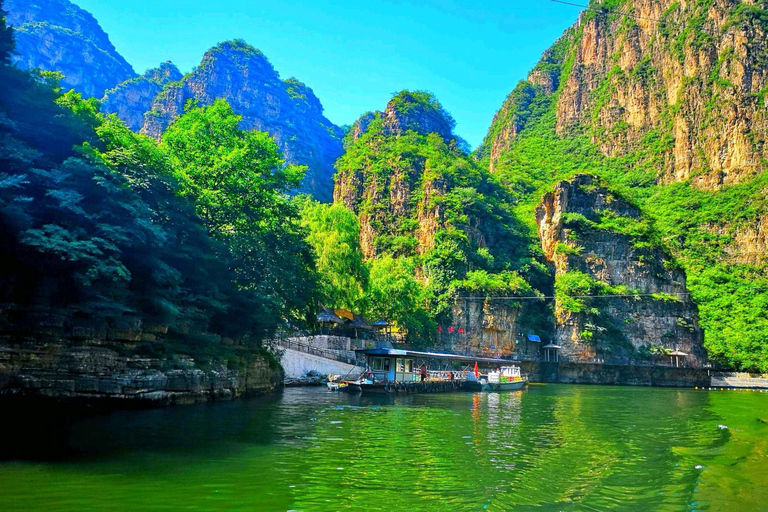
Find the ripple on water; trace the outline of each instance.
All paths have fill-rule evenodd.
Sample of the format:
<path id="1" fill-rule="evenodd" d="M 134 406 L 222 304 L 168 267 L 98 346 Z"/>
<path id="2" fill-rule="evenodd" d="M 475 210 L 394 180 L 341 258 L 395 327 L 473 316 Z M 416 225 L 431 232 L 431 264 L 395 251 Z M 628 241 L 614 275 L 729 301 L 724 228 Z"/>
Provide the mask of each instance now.
<path id="1" fill-rule="evenodd" d="M 728 401 L 713 400 L 710 394 L 685 390 L 583 386 L 534 386 L 526 392 L 492 395 L 467 393 L 371 397 L 332 393 L 322 390 L 288 390 L 278 399 L 175 409 L 159 414 L 140 412 L 72 421 L 62 441 L 93 455 L 86 459 L 74 454 L 56 462 L 0 464 L 0 511 L 143 509 L 264 510 L 358 510 L 461 511 L 606 510 L 669 511 L 716 508 L 749 512 L 760 510 L 768 487 L 767 463 L 768 426 L 756 420 L 757 411 L 768 410 L 768 395 L 751 394 Z"/>

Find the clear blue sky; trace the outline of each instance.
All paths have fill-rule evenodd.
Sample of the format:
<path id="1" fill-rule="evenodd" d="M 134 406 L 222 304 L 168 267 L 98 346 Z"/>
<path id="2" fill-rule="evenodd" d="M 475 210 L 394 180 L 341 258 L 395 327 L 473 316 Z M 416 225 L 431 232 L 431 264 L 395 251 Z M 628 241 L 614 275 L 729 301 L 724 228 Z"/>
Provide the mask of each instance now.
<path id="1" fill-rule="evenodd" d="M 497 109 L 518 81 L 524 78 L 541 54 L 577 17 L 580 9 L 544 0 L 475 1 L 461 0 L 410 0 L 394 1 L 368 0 L 263 1 L 258 0 L 72 0 L 97 18 L 117 49 L 139 73 L 169 59 L 185 72 L 198 64 L 205 50 L 224 40 L 241 38 L 263 51 L 284 79 L 294 75 L 312 88 L 324 106 L 326 116 L 337 125 L 349 124 L 365 111 L 383 109 L 392 93 L 405 89 L 431 90 L 457 121 L 456 131 L 474 147 L 481 142 Z"/>

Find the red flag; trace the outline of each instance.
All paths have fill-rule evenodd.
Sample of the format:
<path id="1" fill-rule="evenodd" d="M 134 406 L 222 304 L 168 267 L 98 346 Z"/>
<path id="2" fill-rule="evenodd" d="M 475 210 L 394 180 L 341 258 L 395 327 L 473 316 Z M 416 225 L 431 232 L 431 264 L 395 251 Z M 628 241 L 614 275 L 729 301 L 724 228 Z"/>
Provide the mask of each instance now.
<path id="1" fill-rule="evenodd" d="M 474 372 L 475 378 L 478 378 L 479 376 L 478 364 L 476 361 L 474 367 Z"/>

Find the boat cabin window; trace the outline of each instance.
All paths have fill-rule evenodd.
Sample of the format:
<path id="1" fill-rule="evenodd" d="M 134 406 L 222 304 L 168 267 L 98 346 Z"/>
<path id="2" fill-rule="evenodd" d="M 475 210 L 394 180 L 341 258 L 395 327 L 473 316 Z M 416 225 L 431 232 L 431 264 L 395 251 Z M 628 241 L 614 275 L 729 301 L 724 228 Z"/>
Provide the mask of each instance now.
<path id="1" fill-rule="evenodd" d="M 413 372 L 413 360 L 411 359 L 397 358 L 396 363 L 396 371 L 402 373 L 408 373 Z"/>
<path id="2" fill-rule="evenodd" d="M 370 368 L 373 370 L 378 370 L 389 371 L 390 367 L 390 358 L 375 357 L 370 359 Z"/>

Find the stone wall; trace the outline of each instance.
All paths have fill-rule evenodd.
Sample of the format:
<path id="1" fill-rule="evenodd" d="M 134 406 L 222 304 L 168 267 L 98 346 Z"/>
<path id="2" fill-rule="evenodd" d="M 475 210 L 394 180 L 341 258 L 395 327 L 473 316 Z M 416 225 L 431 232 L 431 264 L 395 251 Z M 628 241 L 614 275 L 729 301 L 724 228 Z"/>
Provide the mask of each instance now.
<path id="1" fill-rule="evenodd" d="M 297 336 L 285 338 L 285 341 L 297 343 L 320 349 L 353 351 L 358 348 L 373 344 L 374 342 L 370 340 L 358 339 L 343 336 L 327 335 L 315 335 L 311 336 Z M 281 340 L 275 340 L 276 344 L 280 345 Z"/>
<path id="2" fill-rule="evenodd" d="M 708 369 L 694 368 L 681 368 L 661 366 L 623 365 L 599 364 L 572 362 L 550 363 L 544 362 L 521 362 L 522 373 L 529 375 L 531 382 L 552 383 L 620 385 L 673 387 L 710 387 L 710 378 Z"/>
<path id="3" fill-rule="evenodd" d="M 191 357 L 178 356 L 168 359 L 149 358 L 126 354 L 126 348 L 113 345 L 76 345 L 64 343 L 26 343 L 0 346 L 0 398 L 17 397 L 42 397 L 65 401 L 110 405 L 117 407 L 144 406 L 158 406 L 219 400 L 231 400 L 238 397 L 264 393 L 274 390 L 282 381 L 282 371 L 271 368 L 266 360 L 256 355 L 241 358 L 239 367 L 235 368 L 220 364 L 211 364 L 201 367 Z"/>
<path id="4" fill-rule="evenodd" d="M 107 404 L 111 407 L 152 406 L 218 400 L 229 400 L 242 396 L 272 391 L 282 384 L 282 371 L 273 359 L 271 363 L 243 341 L 200 332 L 187 325 L 149 325 L 129 313 L 111 320 L 88 317 L 74 308 L 53 308 L 40 304 L 31 308 L 2 303 L 0 307 L 0 397 L 42 397 L 60 400 Z M 190 356 L 198 353 L 199 362 Z"/>

